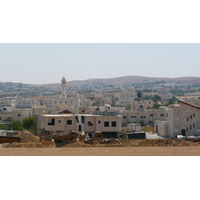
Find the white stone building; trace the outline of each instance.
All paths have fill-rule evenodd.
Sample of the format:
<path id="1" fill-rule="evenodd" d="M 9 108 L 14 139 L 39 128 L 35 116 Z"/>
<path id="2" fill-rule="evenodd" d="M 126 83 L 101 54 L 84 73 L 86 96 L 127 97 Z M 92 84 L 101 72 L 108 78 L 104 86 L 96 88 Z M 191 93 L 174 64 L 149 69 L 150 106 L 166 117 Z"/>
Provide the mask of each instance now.
<path id="1" fill-rule="evenodd" d="M 193 136 L 196 130 L 200 130 L 200 106 L 184 101 L 179 100 L 179 104 L 178 105 L 174 105 L 173 107 L 166 110 L 166 120 L 155 122 L 155 131 L 159 134 L 166 137 L 170 137 L 172 138 L 177 136 L 178 135 L 189 136 Z"/>
<path id="2" fill-rule="evenodd" d="M 118 115 L 119 116 L 106 116 L 86 114 L 79 114 L 75 115 L 69 114 L 58 114 L 56 115 L 41 115 L 41 132 L 51 134 L 57 134 L 55 133 L 63 134 L 67 134 L 68 131 L 72 131 L 73 130 L 77 132 L 78 133 L 84 132 L 89 134 L 98 131 L 102 131 L 102 133 L 112 134 L 111 135 L 115 134 L 116 137 L 119 137 L 120 134 L 122 129 L 122 117 Z"/>

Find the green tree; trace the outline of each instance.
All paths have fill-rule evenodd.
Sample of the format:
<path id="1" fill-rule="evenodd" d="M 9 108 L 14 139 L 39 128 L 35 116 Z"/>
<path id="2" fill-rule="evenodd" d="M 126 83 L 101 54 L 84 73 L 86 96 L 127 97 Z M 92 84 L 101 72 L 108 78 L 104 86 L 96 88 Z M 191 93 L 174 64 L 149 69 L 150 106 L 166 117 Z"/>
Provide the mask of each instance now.
<path id="1" fill-rule="evenodd" d="M 159 109 L 160 105 L 156 103 L 156 104 L 153 105 L 153 109 Z"/>
<path id="2" fill-rule="evenodd" d="M 12 122 L 13 121 L 12 117 L 8 117 L 2 121 L 6 122 Z"/>
<path id="3" fill-rule="evenodd" d="M 169 100 L 169 104 L 172 104 L 176 102 L 177 98 L 174 96 Z"/>
<path id="4" fill-rule="evenodd" d="M 28 129 L 32 129 L 36 124 L 36 122 L 35 118 L 31 117 L 27 118 L 25 118 L 22 123 L 23 127 L 28 130 Z"/>
<path id="5" fill-rule="evenodd" d="M 8 130 L 10 130 L 12 125 L 13 120 L 12 117 L 8 116 L 10 117 L 8 117 L 3 120 L 6 124 L 8 126 Z M 7 130 L 6 128 L 5 130 Z"/>
<path id="6" fill-rule="evenodd" d="M 153 97 L 153 101 L 156 102 L 160 101 L 161 99 L 162 98 L 158 95 L 154 95 Z"/>
<path id="7" fill-rule="evenodd" d="M 138 122 L 142 125 L 140 126 L 145 126 L 146 125 L 144 120 L 140 120 L 140 122 Z"/>
<path id="8" fill-rule="evenodd" d="M 14 120 L 12 123 L 12 129 L 15 130 L 23 130 L 24 129 L 22 125 L 21 121 L 17 120 Z"/>
<path id="9" fill-rule="evenodd" d="M 9 128 L 7 124 L 0 124 L 0 130 L 9 130 Z"/>
<path id="10" fill-rule="evenodd" d="M 140 100 L 142 96 L 142 92 L 140 91 L 137 92 L 137 96 Z"/>

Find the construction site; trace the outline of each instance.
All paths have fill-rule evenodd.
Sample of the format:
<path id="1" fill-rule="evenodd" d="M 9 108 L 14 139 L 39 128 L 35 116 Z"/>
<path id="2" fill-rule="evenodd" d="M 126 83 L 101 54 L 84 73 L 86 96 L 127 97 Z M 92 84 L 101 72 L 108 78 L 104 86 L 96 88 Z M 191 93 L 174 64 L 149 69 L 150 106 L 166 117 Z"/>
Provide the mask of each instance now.
<path id="1" fill-rule="evenodd" d="M 42 134 L 38 137 L 26 130 L 20 131 L 12 137 L 1 137 L 0 140 L 1 144 L 0 145 L 0 155 L 2 156 L 6 155 L 7 156 L 21 155 L 25 156 L 31 155 L 38 156 L 42 155 L 51 156 L 55 155 L 56 156 L 86 156 L 90 155 L 95 156 L 123 156 L 133 156 L 164 155 L 168 156 L 173 155 L 194 155 L 200 155 L 200 138 L 176 139 L 153 139 L 135 138 L 131 139 L 111 138 L 105 138 L 101 131 L 94 133 L 93 137 L 86 137 L 84 134 L 80 135 L 73 131 L 71 131 L 65 135 L 61 135 L 57 134 L 54 135 Z"/>

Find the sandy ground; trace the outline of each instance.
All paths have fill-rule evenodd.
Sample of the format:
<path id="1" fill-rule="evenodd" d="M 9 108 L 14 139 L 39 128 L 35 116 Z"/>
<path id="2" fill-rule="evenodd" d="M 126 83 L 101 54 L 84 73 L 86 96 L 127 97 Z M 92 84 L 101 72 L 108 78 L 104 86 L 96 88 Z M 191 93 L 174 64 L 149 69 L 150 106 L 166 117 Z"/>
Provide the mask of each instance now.
<path id="1" fill-rule="evenodd" d="M 200 156 L 200 146 L 176 146 L 174 147 L 79 147 L 51 148 L 0 148 L 0 156 Z"/>

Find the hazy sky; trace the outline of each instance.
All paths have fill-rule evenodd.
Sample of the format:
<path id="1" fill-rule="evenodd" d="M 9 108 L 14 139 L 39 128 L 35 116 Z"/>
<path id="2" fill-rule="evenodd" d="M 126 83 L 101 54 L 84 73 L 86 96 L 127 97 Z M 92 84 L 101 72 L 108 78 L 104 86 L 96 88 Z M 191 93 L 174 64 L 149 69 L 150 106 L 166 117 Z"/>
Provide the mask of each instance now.
<path id="1" fill-rule="evenodd" d="M 73 80 L 84 80 L 92 78 L 108 78 L 132 75 L 155 77 L 165 77 L 200 76 L 200 44 L 142 44 L 144 43 L 137 44 L 131 43 L 123 44 L 119 43 L 109 44 L 92 43 L 88 44 L 81 43 L 77 44 L 70 43 L 56 44 L 24 44 L 0 44 L 0 61 L 1 77 L 0 82 L 15 82 L 40 84 L 47 83 L 59 83 L 63 75 L 65 76 L 68 81 Z"/>

